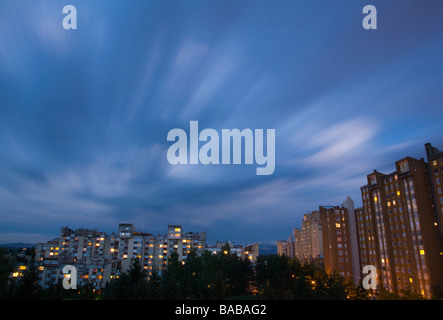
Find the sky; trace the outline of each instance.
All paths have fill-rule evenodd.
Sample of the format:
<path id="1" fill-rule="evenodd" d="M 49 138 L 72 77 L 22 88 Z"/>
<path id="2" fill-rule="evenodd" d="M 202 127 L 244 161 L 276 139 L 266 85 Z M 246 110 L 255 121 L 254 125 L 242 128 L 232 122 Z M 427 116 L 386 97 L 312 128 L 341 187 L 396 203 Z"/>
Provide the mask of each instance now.
<path id="1" fill-rule="evenodd" d="M 207 242 L 266 243 L 287 239 L 300 224 L 304 214 L 323 205 L 339 205 L 350 195 L 357 207 L 361 205 L 360 187 L 366 184 L 366 175 L 375 170 L 387 173 L 395 171 L 395 161 L 407 156 L 425 158 L 424 144 L 428 142 L 443 150 L 443 2 L 439 0 L 418 1 L 300 0 L 216 0 L 212 1 L 108 0 L 0 0 L 0 242 L 42 242 L 58 237 L 61 227 L 97 229 L 108 233 L 117 231 L 118 223 L 133 223 L 138 231 L 166 234 L 168 224 L 181 224 L 186 231 L 207 232 Z M 256 176 L 256 165 L 170 165 L 166 155 L 171 144 L 166 138 L 170 129 L 181 128 L 188 132 L 190 121 L 199 121 L 199 129 L 275 129 L 275 170 L 272 175 Z M 364 30 L 362 8 L 369 3 L 377 8 L 377 29 Z M 65 30 L 62 26 L 64 5 L 74 5 L 77 10 L 77 29 Z"/>

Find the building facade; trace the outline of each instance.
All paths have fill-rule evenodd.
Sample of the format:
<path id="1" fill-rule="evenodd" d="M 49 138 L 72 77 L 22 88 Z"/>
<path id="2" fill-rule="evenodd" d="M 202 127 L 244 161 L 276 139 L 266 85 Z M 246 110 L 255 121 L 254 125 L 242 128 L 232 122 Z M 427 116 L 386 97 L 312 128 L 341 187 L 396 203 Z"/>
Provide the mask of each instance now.
<path id="1" fill-rule="evenodd" d="M 229 241 L 225 242 L 221 241 L 217 241 L 214 245 L 206 245 L 205 250 L 211 252 L 212 255 L 224 254 L 228 253 L 224 249 L 228 244 L 229 250 L 231 254 L 235 254 L 238 258 L 243 259 L 247 259 L 253 263 L 256 263 L 259 253 L 259 244 L 257 243 L 250 245 L 243 245 L 235 244 Z"/>
<path id="2" fill-rule="evenodd" d="M 422 159 L 418 160 L 411 157 L 407 157 L 395 162 L 396 170 L 388 175 L 375 171 L 367 176 L 367 185 L 361 187 L 363 207 L 356 212 L 356 219 L 360 258 L 360 265 L 374 265 L 377 270 L 379 285 L 384 288 L 396 294 L 400 294 L 404 290 L 413 290 L 427 298 L 437 295 L 441 295 L 443 280 L 442 276 L 443 262 L 439 221 L 436 213 L 428 164 Z"/>
<path id="3" fill-rule="evenodd" d="M 438 149 L 434 147 L 428 142 L 425 147 L 427 157 L 429 174 L 431 182 L 431 186 L 434 196 L 434 205 L 435 209 L 441 236 L 442 238 L 442 244 L 443 242 L 443 152 Z"/>
<path id="4" fill-rule="evenodd" d="M 132 224 L 119 224 L 118 233 L 107 234 L 95 230 L 81 229 L 73 230 L 67 227 L 62 228 L 59 238 L 43 243 L 38 244 L 36 250 L 36 260 L 39 272 L 40 282 L 43 287 L 47 287 L 55 283 L 64 276 L 62 272 L 64 265 L 74 265 L 77 270 L 78 285 L 89 284 L 98 290 L 104 287 L 107 281 L 114 278 L 127 271 L 132 264 L 133 259 L 139 259 L 142 267 L 146 272 L 148 280 L 154 270 L 161 274 L 162 270 L 167 266 L 168 257 L 174 252 L 178 253 L 179 260 L 185 263 L 188 255 L 192 250 L 199 256 L 204 252 L 206 244 L 206 232 L 201 233 L 185 232 L 180 225 L 168 225 L 168 234 L 155 236 L 148 233 L 137 232 Z"/>
<path id="5" fill-rule="evenodd" d="M 322 227 L 323 248 L 324 250 L 323 254 L 324 258 L 323 260 L 325 271 L 328 273 L 337 273 L 349 279 L 354 279 L 353 271 L 350 230 L 350 226 L 348 213 L 348 209 L 340 206 L 320 206 L 319 211 Z"/>
<path id="6" fill-rule="evenodd" d="M 293 247 L 294 252 L 293 256 L 299 260 L 302 264 L 312 263 L 314 260 L 323 258 L 322 225 L 320 220 L 319 211 L 313 211 L 312 213 L 308 213 L 304 214 L 301 227 L 300 229 L 296 228 L 293 229 L 293 233 L 294 239 L 293 244 L 289 247 Z"/>

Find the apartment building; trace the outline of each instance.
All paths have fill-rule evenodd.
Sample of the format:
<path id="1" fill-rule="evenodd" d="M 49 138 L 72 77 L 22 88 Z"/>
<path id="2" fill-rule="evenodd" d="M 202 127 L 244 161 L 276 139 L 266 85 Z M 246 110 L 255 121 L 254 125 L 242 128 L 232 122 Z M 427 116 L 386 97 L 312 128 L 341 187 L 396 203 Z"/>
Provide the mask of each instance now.
<path id="1" fill-rule="evenodd" d="M 443 152 L 436 148 L 431 145 L 431 143 L 427 143 L 425 146 L 428 164 L 429 175 L 431 182 L 431 186 L 434 196 L 434 205 L 440 231 L 441 238 L 443 244 Z"/>
<path id="2" fill-rule="evenodd" d="M 206 233 L 184 232 L 181 225 L 168 225 L 168 234 L 155 236 L 149 233 L 137 232 L 132 224 L 123 223 L 119 225 L 117 234 L 113 233 L 108 235 L 106 233 L 82 228 L 74 230 L 67 227 L 61 228 L 60 237 L 45 243 L 38 244 L 36 251 L 36 260 L 38 267 L 41 285 L 47 287 L 55 283 L 64 276 L 62 270 L 65 265 L 74 265 L 78 273 L 77 277 L 79 285 L 88 283 L 98 290 L 104 287 L 107 281 L 127 271 L 131 265 L 134 258 L 139 259 L 143 268 L 147 274 L 148 279 L 154 269 L 160 273 L 166 267 L 168 258 L 173 252 L 177 252 L 180 261 L 184 262 L 192 249 L 198 256 L 204 252 L 206 243 Z"/>
<path id="3" fill-rule="evenodd" d="M 293 256 L 299 260 L 302 263 L 306 264 L 311 263 L 316 259 L 323 257 L 322 225 L 320 220 L 319 211 L 312 211 L 314 212 L 304 214 L 302 222 L 300 229 L 296 228 L 293 229 L 293 233 L 294 239 L 293 244 L 287 247 L 293 247 L 294 252 Z"/>
<path id="4" fill-rule="evenodd" d="M 349 279 L 354 279 L 354 274 L 351 245 L 350 221 L 349 220 L 348 209 L 340 206 L 319 206 L 319 212 L 322 228 L 324 266 L 326 273 L 331 273 L 335 272 Z"/>
<path id="5" fill-rule="evenodd" d="M 367 184 L 361 187 L 363 207 L 355 211 L 360 259 L 360 265 L 374 265 L 377 270 L 379 286 L 383 287 L 396 294 L 400 294 L 404 290 L 412 289 L 427 298 L 437 295 L 441 295 L 443 282 L 443 261 L 439 221 L 436 214 L 434 197 L 428 164 L 422 159 L 418 160 L 410 157 L 405 157 L 395 163 L 396 170 L 386 175 L 375 170 L 367 176 Z"/>
<path id="6" fill-rule="evenodd" d="M 238 258 L 243 259 L 247 259 L 253 263 L 256 263 L 259 253 L 259 244 L 257 243 L 250 245 L 246 245 L 235 244 L 229 241 L 226 242 L 222 241 L 218 241 L 212 245 L 206 245 L 205 250 L 209 252 L 214 255 L 227 253 L 224 249 L 226 245 L 229 245 L 229 249 L 231 254 L 236 254 Z"/>
<path id="7" fill-rule="evenodd" d="M 278 240 L 277 243 L 277 255 L 284 256 L 290 256 L 289 248 L 288 243 L 288 241 L 284 240 L 282 241 Z"/>

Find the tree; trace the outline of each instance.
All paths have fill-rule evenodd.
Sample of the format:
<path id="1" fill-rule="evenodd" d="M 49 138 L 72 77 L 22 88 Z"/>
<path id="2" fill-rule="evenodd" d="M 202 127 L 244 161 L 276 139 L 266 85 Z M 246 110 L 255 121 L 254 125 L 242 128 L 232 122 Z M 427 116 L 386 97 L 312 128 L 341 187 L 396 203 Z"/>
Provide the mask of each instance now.
<path id="1" fill-rule="evenodd" d="M 0 247 L 0 299 L 4 299 L 8 298 L 9 293 L 8 286 L 8 280 L 9 276 L 14 269 L 14 259 L 9 255 L 9 251 L 6 248 Z"/>
<path id="2" fill-rule="evenodd" d="M 153 269 L 146 287 L 147 293 L 147 299 L 152 300 L 157 300 L 161 299 L 162 295 L 161 288 L 161 278 L 158 273 L 155 269 Z"/>
<path id="3" fill-rule="evenodd" d="M 182 275 L 181 264 L 178 258 L 179 257 L 177 252 L 173 252 L 170 256 L 168 260 L 168 264 L 166 269 L 163 273 L 162 286 L 163 294 L 165 299 L 170 300 L 182 299 L 183 298 L 181 290 L 181 279 Z"/>
<path id="4" fill-rule="evenodd" d="M 104 299 L 115 300 L 138 300 L 147 299 L 149 291 L 147 282 L 145 274 L 142 269 L 140 263 L 139 259 L 134 259 L 132 265 L 127 272 L 122 274 L 119 278 L 111 280 L 103 291 L 103 295 Z"/>
<path id="5" fill-rule="evenodd" d="M 43 292 L 41 287 L 38 283 L 39 279 L 36 264 L 34 258 L 36 257 L 33 255 L 30 262 L 27 266 L 26 270 L 24 271 L 22 276 L 17 286 L 16 295 L 17 299 L 27 300 L 40 299 L 43 297 L 42 294 Z"/>
<path id="6" fill-rule="evenodd" d="M 321 300 L 343 300 L 347 299 L 347 287 L 345 279 L 336 273 L 331 273 L 330 275 L 326 274 L 320 278 L 316 280 L 316 285 L 314 291 L 314 298 Z"/>

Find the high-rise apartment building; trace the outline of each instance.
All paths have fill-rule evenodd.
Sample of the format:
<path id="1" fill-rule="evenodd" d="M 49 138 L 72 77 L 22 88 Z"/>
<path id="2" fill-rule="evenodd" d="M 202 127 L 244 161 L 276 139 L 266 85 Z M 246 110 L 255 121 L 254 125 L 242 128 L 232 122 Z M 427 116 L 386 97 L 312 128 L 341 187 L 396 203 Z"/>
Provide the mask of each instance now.
<path id="1" fill-rule="evenodd" d="M 384 174 L 375 170 L 367 176 L 367 184 L 361 188 L 363 207 L 355 211 L 360 258 L 360 265 L 374 265 L 377 270 L 379 288 L 383 287 L 396 294 L 400 294 L 402 290 L 412 289 L 425 297 L 429 298 L 433 295 L 441 295 L 443 280 L 443 261 L 439 223 L 436 214 L 428 164 L 423 159 L 419 160 L 407 157 L 395 162 L 396 170 L 389 174 Z"/>
<path id="2" fill-rule="evenodd" d="M 278 239 L 277 244 L 277 255 L 284 256 L 290 256 L 290 254 L 288 248 L 288 242 L 284 240 L 283 241 L 279 241 Z"/>
<path id="3" fill-rule="evenodd" d="M 349 279 L 354 279 L 353 264 L 351 245 L 350 222 L 347 208 L 338 206 L 319 206 L 319 212 L 322 228 L 324 266 L 326 273 L 331 273 L 335 272 Z"/>
<path id="4" fill-rule="evenodd" d="M 298 259 L 302 263 L 310 263 L 317 259 L 322 257 L 323 255 L 322 227 L 318 210 L 311 213 L 304 214 L 301 227 L 300 229 L 296 228 L 293 229 L 294 241 L 292 246 L 290 246 L 294 248 L 294 257 Z"/>
<path id="5" fill-rule="evenodd" d="M 428 142 L 425 146 L 429 170 L 429 174 L 431 182 L 431 186 L 434 194 L 434 205 L 435 209 L 441 236 L 442 236 L 442 244 L 443 242 L 443 152 L 438 149 L 434 147 Z"/>

